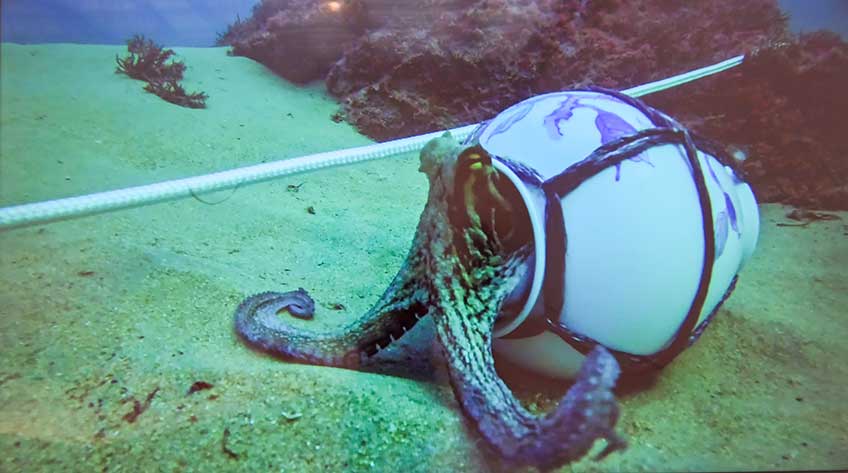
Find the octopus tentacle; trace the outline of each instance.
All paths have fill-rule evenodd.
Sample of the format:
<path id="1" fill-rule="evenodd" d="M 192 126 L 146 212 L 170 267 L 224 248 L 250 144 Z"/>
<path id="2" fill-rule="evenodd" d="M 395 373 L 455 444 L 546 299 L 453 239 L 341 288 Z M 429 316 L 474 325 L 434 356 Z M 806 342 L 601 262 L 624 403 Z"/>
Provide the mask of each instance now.
<path id="1" fill-rule="evenodd" d="M 302 287 L 297 290 L 284 293 L 272 292 L 266 292 L 252 296 L 243 301 L 238 311 L 256 311 L 261 310 L 276 313 L 286 310 L 293 316 L 299 318 L 307 320 L 312 319 L 314 315 L 315 304 L 314 301 Z"/>
<path id="2" fill-rule="evenodd" d="M 620 370 L 616 360 L 607 350 L 598 345 L 586 358 L 576 381 L 555 409 L 544 416 L 536 416 L 525 409 L 495 371 L 491 348 L 493 323 L 497 315 L 496 304 L 468 300 L 464 305 L 455 300 L 446 304 L 439 303 L 439 310 L 433 314 L 437 333 L 447 359 L 451 384 L 464 412 L 473 422 L 477 430 L 487 443 L 507 460 L 518 465 L 530 465 L 546 469 L 555 467 L 582 458 L 598 438 L 606 438 L 607 446 L 596 458 L 601 458 L 614 451 L 626 447 L 626 442 L 613 430 L 620 412 L 612 391 Z M 483 310 L 477 313 L 475 306 Z"/>
<path id="3" fill-rule="evenodd" d="M 235 329 L 249 344 L 292 360 L 305 363 L 352 368 L 358 367 L 362 361 L 400 337 L 426 314 L 428 295 L 420 286 L 419 278 L 421 263 L 420 243 L 416 238 L 403 266 L 376 304 L 358 319 L 344 326 L 322 332 L 318 332 L 294 326 L 281 319 L 278 313 L 286 308 L 292 293 L 266 292 L 249 297 L 242 302 L 235 314 Z"/>
<path id="4" fill-rule="evenodd" d="M 426 285 L 428 264 L 432 256 L 428 251 L 429 241 L 440 236 L 433 233 L 433 227 L 445 223 L 444 198 L 446 191 L 437 175 L 444 169 L 445 158 L 454 156 L 459 144 L 448 135 L 444 138 L 432 141 L 421 152 L 421 169 L 431 180 L 430 192 L 406 260 L 390 285 L 372 308 L 356 320 L 344 326 L 324 332 L 317 332 L 296 327 L 282 321 L 277 314 L 286 305 L 283 299 L 290 293 L 263 293 L 245 299 L 235 312 L 235 329 L 249 344 L 292 360 L 306 363 L 355 368 L 365 359 L 399 338 L 429 311 L 430 293 Z"/>
<path id="5" fill-rule="evenodd" d="M 599 438 L 605 438 L 608 444 L 598 457 L 602 457 L 627 445 L 614 431 L 619 412 L 612 390 L 620 371 L 616 359 L 600 345 L 587 356 L 576 381 L 556 408 L 545 415 L 538 416 L 525 409 L 496 372 L 492 350 L 493 327 L 505 300 L 529 271 L 527 259 L 531 249 L 526 245 L 504 249 L 494 233 L 481 226 L 482 219 L 473 200 L 465 204 L 464 210 L 470 217 L 457 227 L 447 217 L 435 218 L 436 214 L 449 215 L 451 202 L 459 198 L 449 196 L 450 174 L 432 172 L 431 177 L 431 194 L 449 197 L 440 200 L 432 199 L 430 207 L 435 214 L 420 229 L 428 233 L 427 245 L 430 303 L 439 343 L 445 353 L 451 384 L 464 413 L 491 447 L 510 463 L 548 469 L 582 458 Z"/>

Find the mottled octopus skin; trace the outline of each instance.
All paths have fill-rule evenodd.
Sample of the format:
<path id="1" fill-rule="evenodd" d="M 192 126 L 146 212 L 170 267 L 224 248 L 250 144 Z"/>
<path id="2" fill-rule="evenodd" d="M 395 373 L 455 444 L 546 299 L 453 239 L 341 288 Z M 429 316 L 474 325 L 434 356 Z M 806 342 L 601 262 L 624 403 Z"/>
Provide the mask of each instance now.
<path id="1" fill-rule="evenodd" d="M 243 314 L 256 313 L 260 311 L 266 312 L 270 315 L 277 314 L 286 309 L 292 316 L 303 319 L 309 319 L 313 318 L 315 305 L 313 300 L 302 287 L 297 290 L 283 293 L 275 292 L 268 292 L 257 294 L 246 299 L 241 303 L 236 313 L 243 315 L 235 320 L 240 324 L 244 321 Z"/>
<path id="2" fill-rule="evenodd" d="M 502 304 L 527 270 L 529 248 L 525 246 L 507 253 L 479 227 L 454 228 L 449 217 L 454 187 L 453 179 L 457 157 L 462 150 L 453 138 L 447 134 L 430 142 L 421 152 L 421 171 L 427 174 L 430 184 L 429 196 L 407 259 L 387 290 L 368 312 L 347 326 L 327 332 L 316 333 L 293 327 L 281 321 L 275 311 L 263 311 L 256 308 L 275 298 L 274 293 L 265 293 L 247 299 L 236 312 L 236 330 L 251 344 L 298 362 L 355 368 L 366 358 L 400 336 L 422 316 L 429 315 L 434 319 L 437 336 L 448 364 L 450 382 L 463 411 L 484 440 L 510 464 L 550 469 L 582 458 L 598 438 L 606 439 L 607 445 L 598 458 L 626 446 L 614 429 L 619 412 L 612 390 L 619 374 L 619 367 L 614 357 L 600 345 L 588 354 L 575 382 L 555 409 L 540 417 L 525 409 L 495 371 L 492 349 L 493 327 Z"/>

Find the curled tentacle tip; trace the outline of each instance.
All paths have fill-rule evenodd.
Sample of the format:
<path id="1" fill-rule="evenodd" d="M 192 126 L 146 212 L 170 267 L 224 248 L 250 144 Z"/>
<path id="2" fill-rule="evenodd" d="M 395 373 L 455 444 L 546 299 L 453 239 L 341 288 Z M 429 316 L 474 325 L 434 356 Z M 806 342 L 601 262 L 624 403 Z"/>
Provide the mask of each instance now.
<path id="1" fill-rule="evenodd" d="M 620 367 L 615 357 L 606 348 L 601 345 L 596 345 L 591 352 L 587 354 L 580 373 L 579 378 L 584 379 L 595 380 L 594 384 L 613 387 L 620 374 Z"/>
<path id="2" fill-rule="evenodd" d="M 315 307 L 315 302 L 309 295 L 306 290 L 302 288 L 298 288 L 297 290 L 288 292 L 281 295 L 280 307 L 277 311 L 278 314 L 286 309 L 292 316 L 303 319 L 313 319 Z"/>
<path id="3" fill-rule="evenodd" d="M 303 319 L 312 319 L 314 315 L 315 302 L 304 288 L 298 288 L 297 290 L 285 292 L 266 292 L 254 295 L 246 299 L 241 305 L 237 312 L 243 312 L 249 310 L 266 316 L 279 315 L 286 311 L 295 317 Z"/>
<path id="4" fill-rule="evenodd" d="M 606 437 L 607 444 L 603 450 L 593 457 L 593 461 L 600 461 L 607 457 L 608 455 L 617 451 L 624 451 L 628 446 L 627 440 L 611 430 Z"/>
<path id="5" fill-rule="evenodd" d="M 265 292 L 253 295 L 245 299 L 236 310 L 235 317 L 235 323 L 236 331 L 243 337 L 252 343 L 264 349 L 270 349 L 268 344 L 273 343 L 265 339 L 270 331 L 279 330 L 286 324 L 279 320 L 278 314 L 286 310 L 293 316 L 304 319 L 311 319 L 313 315 L 315 306 L 314 301 L 302 287 L 297 290 L 283 293 L 277 292 Z"/>

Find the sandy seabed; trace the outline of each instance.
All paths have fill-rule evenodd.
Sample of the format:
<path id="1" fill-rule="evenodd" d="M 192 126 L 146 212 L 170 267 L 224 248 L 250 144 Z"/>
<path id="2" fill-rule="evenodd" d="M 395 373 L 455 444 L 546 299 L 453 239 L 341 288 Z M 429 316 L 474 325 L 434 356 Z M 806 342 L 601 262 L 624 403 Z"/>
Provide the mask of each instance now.
<path id="1" fill-rule="evenodd" d="M 247 348 L 232 331 L 232 312 L 244 296 L 260 291 L 305 288 L 320 302 L 314 325 L 342 324 L 368 308 L 385 288 L 404 258 L 426 195 L 426 178 L 417 172 L 417 156 L 409 156 L 301 175 L 206 196 L 0 233 L 0 471 L 226 471 L 230 470 L 459 472 L 508 471 L 465 423 L 442 372 L 399 367 L 407 358 L 428 358 L 433 349 L 426 325 L 404 342 L 407 352 L 370 373 L 285 363 Z M 647 385 L 622 391 L 621 429 L 631 446 L 599 463 L 585 458 L 564 471 L 692 471 L 834 469 L 848 467 L 848 362 L 848 213 L 833 213 L 842 219 L 791 227 L 780 205 L 763 205 L 759 248 L 741 275 L 738 287 L 699 342 Z M 181 109 L 141 90 L 143 83 L 112 73 L 120 46 L 1 44 L 0 56 L 0 205 L 5 206 L 126 187 L 369 143 L 348 125 L 330 120 L 337 107 L 320 85 L 296 88 L 248 59 L 227 56 L 224 49 L 175 48 L 188 66 L 185 85 L 209 93 L 207 110 Z M 515 389 L 526 403 L 543 409 L 554 405 L 568 386 L 523 383 Z"/>

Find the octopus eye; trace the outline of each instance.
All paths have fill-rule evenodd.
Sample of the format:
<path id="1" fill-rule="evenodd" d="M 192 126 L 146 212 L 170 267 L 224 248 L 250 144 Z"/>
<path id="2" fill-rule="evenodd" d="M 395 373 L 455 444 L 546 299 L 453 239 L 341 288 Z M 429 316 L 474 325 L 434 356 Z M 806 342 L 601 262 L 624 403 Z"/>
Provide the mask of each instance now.
<path id="1" fill-rule="evenodd" d="M 513 204 L 522 202 L 511 182 L 495 168 L 489 155 L 481 147 L 472 147 L 464 151 L 458 158 L 455 178 L 456 196 L 461 200 L 455 213 L 458 213 L 458 223 L 464 227 L 478 229 L 490 240 L 502 249 L 513 249 L 522 244 L 516 229 Z"/>

